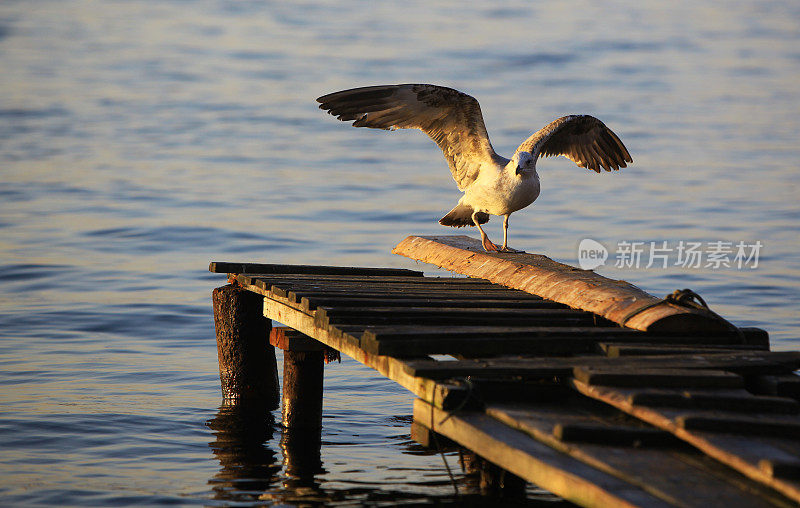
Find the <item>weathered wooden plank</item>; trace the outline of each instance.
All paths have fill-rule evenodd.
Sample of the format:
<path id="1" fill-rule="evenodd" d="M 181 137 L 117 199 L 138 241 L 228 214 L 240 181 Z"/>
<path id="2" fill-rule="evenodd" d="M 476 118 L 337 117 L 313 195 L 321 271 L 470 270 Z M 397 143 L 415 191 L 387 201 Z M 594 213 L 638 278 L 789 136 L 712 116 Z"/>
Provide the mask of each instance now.
<path id="1" fill-rule="evenodd" d="M 774 489 L 797 502 L 800 502 L 800 483 L 774 476 L 760 467 L 760 461 L 767 460 L 794 463 L 800 456 L 800 445 L 795 441 L 780 440 L 771 438 L 692 430 L 681 427 L 676 418 L 681 414 L 660 408 L 633 405 L 630 401 L 630 393 L 622 389 L 591 385 L 572 379 L 573 387 L 585 395 L 607 403 L 650 424 L 668 431 L 715 459 L 739 471 L 750 478 Z"/>
<path id="2" fill-rule="evenodd" d="M 302 298 L 301 302 L 309 310 L 321 307 L 352 308 L 371 307 L 414 307 L 441 308 L 456 307 L 466 309 L 482 308 L 505 309 L 566 309 L 567 307 L 562 304 L 541 299 L 501 299 L 497 300 L 468 298 L 451 298 L 446 296 L 442 298 L 430 297 L 426 298 L 412 297 L 407 297 L 401 294 L 382 298 L 368 298 L 359 295 L 355 296 L 342 295 L 338 296 L 320 296 L 308 298 Z"/>
<path id="3" fill-rule="evenodd" d="M 712 345 L 703 346 L 689 345 L 671 345 L 667 344 L 661 345 L 628 344 L 608 343 L 599 343 L 602 352 L 612 358 L 623 356 L 641 356 L 664 355 L 687 354 L 721 353 L 748 350 L 762 350 L 761 346 L 744 344 L 742 345 L 722 345 L 718 346 Z"/>
<path id="4" fill-rule="evenodd" d="M 413 375 L 435 379 L 472 376 L 541 377 L 542 372 L 554 376 L 571 376 L 573 368 L 578 366 L 593 367 L 605 367 L 611 369 L 629 369 L 635 367 L 646 369 L 664 369 L 668 368 L 693 369 L 720 369 L 739 373 L 790 372 L 800 366 L 800 352 L 781 352 L 742 351 L 738 352 L 695 355 L 664 355 L 645 357 L 620 357 L 612 358 L 597 356 L 585 356 L 562 358 L 531 358 L 467 359 L 443 362 L 431 360 L 410 360 L 406 362 L 407 371 Z"/>
<path id="5" fill-rule="evenodd" d="M 643 489 L 583 463 L 534 440 L 525 434 L 511 428 L 484 414 L 467 412 L 449 413 L 418 399 L 414 404 L 414 420 L 474 451 L 480 456 L 522 478 L 542 487 L 567 500 L 583 506 L 594 507 L 661 507 L 673 505 L 647 492 Z"/>
<path id="6" fill-rule="evenodd" d="M 752 384 L 751 389 L 759 393 L 784 397 L 789 397 L 800 401 L 800 376 L 793 374 L 787 373 L 784 375 L 762 376 L 754 379 Z"/>
<path id="7" fill-rule="evenodd" d="M 397 276 L 422 277 L 424 272 L 405 269 L 391 268 L 353 267 L 306 265 L 267 264 L 232 262 L 210 262 L 209 271 L 215 273 L 248 274 L 303 274 L 354 275 L 374 275 Z"/>
<path id="8" fill-rule="evenodd" d="M 800 460 L 788 461 L 764 459 L 759 462 L 759 468 L 766 474 L 772 477 L 795 481 L 800 480 Z"/>
<path id="9" fill-rule="evenodd" d="M 322 351 L 326 351 L 326 346 L 318 341 L 289 327 L 273 327 L 269 335 L 269 341 L 271 345 L 282 350 L 287 351 L 303 352 Z"/>
<path id="10" fill-rule="evenodd" d="M 459 285 L 467 288 L 471 286 L 485 286 L 493 283 L 482 279 L 465 277 L 445 276 L 423 276 L 359 275 L 335 274 L 303 273 L 247 273 L 253 277 L 278 284 L 284 282 L 339 284 L 403 284 L 417 284 L 422 286 L 442 284 L 447 285 Z"/>
<path id="11" fill-rule="evenodd" d="M 523 334 L 515 335 L 510 333 L 494 336 L 479 336 L 475 335 L 459 336 L 452 335 L 433 339 L 403 337 L 390 340 L 373 340 L 368 329 L 362 335 L 360 344 L 363 349 L 373 354 L 403 357 L 416 357 L 433 354 L 457 354 L 469 357 L 500 355 L 498 354 L 555 355 L 586 354 L 592 352 L 595 347 L 595 341 L 589 338 L 568 334 L 538 338 Z M 342 326 L 345 331 L 349 328 Z"/>
<path id="12" fill-rule="evenodd" d="M 257 280 L 274 287 L 278 287 L 285 291 L 293 291 L 297 292 L 321 290 L 330 291 L 347 291 L 357 294 L 365 290 L 373 292 L 382 292 L 390 294 L 408 291 L 431 293 L 458 293 L 463 291 L 471 293 L 482 292 L 497 292 L 501 294 L 515 295 L 518 299 L 523 292 L 494 284 L 469 285 L 444 283 L 432 284 L 410 283 L 343 283 L 345 282 L 335 283 L 307 281 L 276 281 L 266 278 L 251 276 L 253 280 Z"/>
<path id="13" fill-rule="evenodd" d="M 732 433 L 743 435 L 754 434 L 768 436 L 776 436 L 800 439 L 800 419 L 792 418 L 765 417 L 764 415 L 733 415 L 724 413 L 714 414 L 703 414 L 693 413 L 678 416 L 674 419 L 678 426 L 688 431 L 706 431 Z"/>
<path id="14" fill-rule="evenodd" d="M 576 422 L 556 423 L 552 430 L 554 438 L 567 442 L 594 443 L 598 444 L 635 447 L 674 444 L 675 439 L 673 435 L 659 429 L 645 427 L 635 428 L 619 425 L 601 425 L 594 423 Z"/>
<path id="15" fill-rule="evenodd" d="M 767 396 L 756 396 L 744 390 L 685 390 L 644 389 L 636 391 L 630 395 L 630 403 L 641 406 L 720 410 L 734 412 L 777 413 L 792 414 L 800 413 L 800 403 L 790 398 Z"/>
<path id="16" fill-rule="evenodd" d="M 739 388 L 744 386 L 744 380 L 738 375 L 721 370 L 679 369 L 631 368 L 623 369 L 607 367 L 591 367 L 579 366 L 574 368 L 574 376 L 576 380 L 591 385 L 622 387 L 659 387 L 682 388 Z"/>
<path id="17" fill-rule="evenodd" d="M 357 296 L 361 298 L 416 298 L 439 299 L 463 299 L 470 298 L 501 301 L 515 301 L 528 296 L 523 293 L 513 290 L 501 290 L 487 291 L 450 289 L 428 290 L 382 290 L 371 288 L 367 288 L 357 291 L 341 289 L 329 289 L 297 290 L 287 291 L 276 286 L 272 286 L 278 289 L 285 294 L 291 293 L 297 296 L 298 300 L 302 298 L 329 297 L 352 297 Z M 530 298 L 536 298 L 532 294 Z"/>
<path id="18" fill-rule="evenodd" d="M 327 307 L 322 309 L 329 318 L 347 318 L 355 316 L 374 317 L 396 316 L 408 320 L 412 323 L 416 323 L 415 319 L 426 315 L 463 317 L 475 315 L 479 315 L 484 321 L 494 323 L 496 319 L 503 318 L 522 319 L 530 317 L 559 318 L 579 318 L 592 320 L 593 314 L 571 309 L 527 309 L 505 308 L 475 308 L 441 307 L 431 308 L 422 306 L 418 307 L 373 307 L 367 306 L 356 308 L 345 308 Z"/>
<path id="19" fill-rule="evenodd" d="M 680 441 L 669 433 L 648 427 L 632 418 L 626 419 L 611 408 L 596 408 L 567 399 L 558 403 L 546 404 L 491 404 L 487 409 L 487 414 L 555 449 L 637 486 L 674 505 L 690 507 L 727 506 L 793 506 L 792 502 L 772 491 L 713 461 L 706 460 L 701 453 L 687 446 L 680 446 Z M 565 435 L 576 439 L 564 439 Z"/>
<path id="20" fill-rule="evenodd" d="M 501 309 L 489 308 L 477 309 L 406 307 L 365 307 L 363 308 L 317 308 L 317 316 L 321 323 L 325 323 L 326 318 L 332 324 L 362 325 L 367 326 L 414 323 L 418 325 L 443 326 L 454 325 L 484 325 L 487 321 L 499 326 L 517 327 L 522 326 L 583 326 L 592 325 L 595 321 L 595 315 L 570 309 Z"/>
<path id="21" fill-rule="evenodd" d="M 625 326 L 645 331 L 672 332 L 722 331 L 728 329 L 730 324 L 719 320 L 705 312 L 665 302 L 626 282 L 609 279 L 592 272 L 556 262 L 545 256 L 530 254 L 488 253 L 483 250 L 479 241 L 466 236 L 409 236 L 394 248 L 392 252 L 466 275 L 478 277 L 598 314 L 616 323 L 621 323 L 636 310 L 643 309 L 625 321 Z"/>

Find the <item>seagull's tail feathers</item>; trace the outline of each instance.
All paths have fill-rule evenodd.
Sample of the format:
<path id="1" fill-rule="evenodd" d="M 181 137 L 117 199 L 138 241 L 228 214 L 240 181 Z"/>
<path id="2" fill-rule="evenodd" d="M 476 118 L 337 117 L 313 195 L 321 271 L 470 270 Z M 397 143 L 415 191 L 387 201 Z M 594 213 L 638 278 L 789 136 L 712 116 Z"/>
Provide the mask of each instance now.
<path id="1" fill-rule="evenodd" d="M 447 214 L 439 220 L 439 224 L 446 226 L 457 227 L 474 226 L 472 216 L 475 210 L 470 206 L 459 203 Z M 489 221 L 489 214 L 480 211 L 476 216 L 477 220 L 481 225 Z"/>

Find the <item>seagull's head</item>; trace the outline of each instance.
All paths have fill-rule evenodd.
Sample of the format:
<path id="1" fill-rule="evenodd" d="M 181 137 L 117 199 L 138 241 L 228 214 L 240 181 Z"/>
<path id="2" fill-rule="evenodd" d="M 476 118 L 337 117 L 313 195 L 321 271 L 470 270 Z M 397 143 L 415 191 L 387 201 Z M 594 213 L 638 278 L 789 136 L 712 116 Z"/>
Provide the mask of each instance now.
<path id="1" fill-rule="evenodd" d="M 514 154 L 511 160 L 510 165 L 514 168 L 517 175 L 531 172 L 535 166 L 535 160 L 532 154 L 526 151 L 521 151 Z"/>

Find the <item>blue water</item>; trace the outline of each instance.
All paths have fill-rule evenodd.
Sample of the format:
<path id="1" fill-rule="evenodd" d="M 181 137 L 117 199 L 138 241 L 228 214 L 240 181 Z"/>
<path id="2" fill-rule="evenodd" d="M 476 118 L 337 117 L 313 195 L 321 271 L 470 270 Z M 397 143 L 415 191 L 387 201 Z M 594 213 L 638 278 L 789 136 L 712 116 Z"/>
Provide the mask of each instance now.
<path id="1" fill-rule="evenodd" d="M 356 130 L 317 110 L 314 97 L 346 87 L 393 82 L 434 82 L 458 88 L 479 98 L 495 149 L 506 156 L 534 130 L 564 113 L 588 113 L 600 117 L 624 139 L 636 162 L 620 173 L 596 175 L 563 160 L 541 160 L 542 195 L 533 206 L 511 217 L 510 245 L 575 264 L 579 240 L 592 237 L 611 249 L 621 241 L 763 242 L 758 268 L 614 268 L 613 260 L 598 272 L 631 281 L 657 295 L 689 286 L 737 324 L 767 328 L 776 350 L 800 348 L 797 175 L 800 125 L 800 5 L 795 2 L 701 2 L 537 3 L 514 1 L 484 6 L 452 1 L 387 3 L 349 1 L 310 3 L 116 0 L 6 1 L 0 3 L 0 494 L 4 505 L 245 504 L 457 502 L 440 456 L 425 454 L 409 440 L 412 395 L 349 359 L 327 366 L 323 444 L 316 474 L 298 475 L 281 445 L 281 430 L 265 423 L 257 436 L 223 430 L 217 365 L 209 291 L 224 280 L 205 271 L 210 260 L 407 267 L 435 271 L 389 253 L 408 234 L 451 233 L 435 223 L 459 198 L 438 148 L 421 133 Z M 475 491 L 448 454 L 462 493 Z M 500 222 L 494 218 L 487 230 L 497 240 Z"/>

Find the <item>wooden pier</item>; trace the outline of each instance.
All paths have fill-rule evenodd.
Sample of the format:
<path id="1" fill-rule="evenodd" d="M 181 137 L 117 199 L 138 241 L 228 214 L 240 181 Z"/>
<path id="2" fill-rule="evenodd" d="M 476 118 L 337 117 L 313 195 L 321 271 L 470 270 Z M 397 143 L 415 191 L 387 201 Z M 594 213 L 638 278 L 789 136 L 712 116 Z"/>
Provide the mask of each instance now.
<path id="1" fill-rule="evenodd" d="M 210 271 L 227 274 L 230 284 L 213 292 L 224 403 L 273 409 L 279 399 L 274 347 L 284 350 L 283 420 L 287 428 L 319 429 L 321 424 L 323 359 L 342 353 L 374 369 L 415 394 L 412 437 L 421 443 L 453 442 L 499 472 L 509 490 L 530 482 L 582 506 L 797 506 L 800 501 L 800 375 L 800 352 L 770 352 L 766 331 L 735 327 L 685 293 L 666 299 L 656 298 L 625 282 L 612 280 L 537 255 L 484 253 L 477 240 L 461 236 L 406 238 L 394 252 L 455 271 L 471 278 L 429 277 L 412 270 L 212 262 Z M 254 304 L 263 310 L 254 317 Z M 271 320 L 286 326 L 272 327 Z"/>

